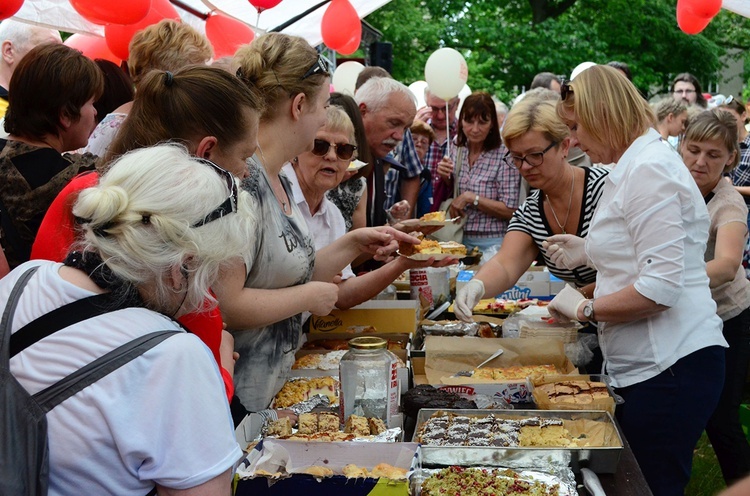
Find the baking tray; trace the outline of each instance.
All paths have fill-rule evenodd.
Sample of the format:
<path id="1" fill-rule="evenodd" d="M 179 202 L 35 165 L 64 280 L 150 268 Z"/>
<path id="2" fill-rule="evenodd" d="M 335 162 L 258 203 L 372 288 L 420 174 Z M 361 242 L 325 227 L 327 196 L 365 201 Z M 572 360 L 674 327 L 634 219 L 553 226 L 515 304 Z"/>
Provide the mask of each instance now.
<path id="1" fill-rule="evenodd" d="M 612 427 L 611 431 L 614 437 L 611 442 L 614 446 L 600 447 L 511 447 L 504 448 L 492 447 L 437 446 L 421 445 L 422 461 L 424 466 L 498 466 L 512 468 L 523 468 L 534 467 L 540 464 L 557 464 L 569 462 L 572 469 L 577 473 L 581 467 L 586 467 L 597 473 L 615 473 L 623 448 L 623 441 L 611 415 L 604 411 L 521 410 L 461 410 L 439 409 L 420 409 L 412 441 L 418 442 L 418 435 L 423 424 L 434 414 L 440 412 L 473 417 L 484 417 L 491 414 L 501 418 L 520 419 L 532 417 L 572 420 L 584 419 L 604 422 Z"/>

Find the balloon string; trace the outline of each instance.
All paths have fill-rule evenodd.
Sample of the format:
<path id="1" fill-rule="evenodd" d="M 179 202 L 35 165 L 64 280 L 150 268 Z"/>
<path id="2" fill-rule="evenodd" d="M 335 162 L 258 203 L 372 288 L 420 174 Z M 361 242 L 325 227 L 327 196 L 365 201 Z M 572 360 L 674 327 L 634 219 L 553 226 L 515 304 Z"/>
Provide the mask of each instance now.
<path id="1" fill-rule="evenodd" d="M 450 101 L 446 100 L 446 107 L 445 111 L 446 121 L 446 131 L 447 141 L 446 154 L 449 158 L 451 148 L 450 131 L 449 110 L 449 102 Z"/>

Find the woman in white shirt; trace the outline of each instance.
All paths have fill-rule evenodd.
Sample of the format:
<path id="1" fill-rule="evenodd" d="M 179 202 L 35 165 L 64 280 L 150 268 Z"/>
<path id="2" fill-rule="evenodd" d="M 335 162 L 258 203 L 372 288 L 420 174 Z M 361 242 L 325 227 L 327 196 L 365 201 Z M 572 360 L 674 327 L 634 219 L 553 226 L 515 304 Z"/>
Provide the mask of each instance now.
<path id="1" fill-rule="evenodd" d="M 617 417 L 654 495 L 682 495 L 690 477 L 693 449 L 716 406 L 723 385 L 725 340 L 710 290 L 704 257 L 710 221 L 704 199 L 678 155 L 660 142 L 661 137 L 652 127 L 656 116 L 632 84 L 618 71 L 608 66 L 592 66 L 563 87 L 558 112 L 569 125 L 573 138 L 594 162 L 616 164 L 608 176 L 586 240 L 566 234 L 549 237 L 548 255 L 558 265 L 592 264 L 597 270 L 595 297 L 588 300 L 568 285 L 550 304 L 550 312 L 558 317 L 599 323 L 599 338 L 607 372 L 626 403 L 617 409 Z"/>

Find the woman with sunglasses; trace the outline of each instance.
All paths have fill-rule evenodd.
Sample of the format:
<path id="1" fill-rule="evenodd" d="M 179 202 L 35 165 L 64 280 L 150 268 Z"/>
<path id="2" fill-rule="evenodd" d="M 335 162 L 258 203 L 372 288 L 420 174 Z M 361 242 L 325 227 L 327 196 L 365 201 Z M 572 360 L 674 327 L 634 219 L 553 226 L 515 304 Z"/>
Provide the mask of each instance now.
<path id="1" fill-rule="evenodd" d="M 347 167 L 358 149 L 354 144 L 354 128 L 351 121 L 343 109 L 332 104 L 327 110 L 327 124 L 317 133 L 312 151 L 301 154 L 282 169 L 290 181 L 294 198 L 306 222 L 315 243 L 316 250 L 320 250 L 346 234 L 345 222 L 340 212 L 326 197 L 327 192 L 338 185 L 345 175 Z M 336 308 L 346 309 L 363 302 L 377 295 L 405 271 L 412 268 L 432 266 L 435 260 L 415 261 L 405 257 L 398 257 L 378 269 L 356 277 L 348 265 L 342 272 Z M 445 259 L 435 265 L 444 266 L 455 262 L 455 260 Z"/>
<path id="2" fill-rule="evenodd" d="M 438 165 L 438 175 L 447 183 L 458 182 L 458 194 L 450 204 L 449 217 L 466 217 L 463 233 L 463 242 L 469 251 L 476 247 L 483 251 L 499 248 L 507 230 L 509 221 L 518 205 L 520 189 L 520 176 L 516 167 L 505 167 L 503 163 L 503 149 L 494 102 L 488 93 L 477 92 L 466 98 L 461 109 L 455 146 L 451 147 L 450 157 L 444 157 Z M 454 173 L 455 167 L 459 168 L 458 178 Z"/>
<path id="3" fill-rule="evenodd" d="M 41 325 L 47 331 L 66 314 L 49 314 L 66 307 L 71 318 L 54 333 L 17 350 L 10 360 L 10 371 L 24 389 L 34 395 L 116 348 L 159 331 L 172 331 L 172 335 L 63 401 L 46 414 L 49 446 L 49 486 L 51 494 L 147 494 L 156 486 L 159 494 L 230 494 L 232 469 L 243 454 L 236 441 L 227 402 L 223 397 L 220 372 L 205 345 L 172 320 L 217 304 L 208 291 L 222 264 L 242 251 L 248 238 L 253 236 L 256 223 L 247 193 L 237 191 L 236 179 L 230 177 L 231 191 L 222 172 L 191 156 L 180 145 L 161 145 L 134 151 L 121 157 L 101 178 L 98 184 L 79 193 L 72 212 L 81 219 L 80 251 L 72 253 L 63 263 L 35 260 L 23 264 L 0 281 L 0 306 L 5 307 L 17 282 L 25 275 L 30 276 L 15 305 L 8 308 L 7 331 L 20 343 L 30 337 L 29 330 Z M 234 205 L 231 210 L 224 210 L 228 200 Z M 81 317 L 84 308 L 89 319 Z"/>
<path id="4" fill-rule="evenodd" d="M 514 214 L 499 252 L 488 263 L 484 264 L 474 278 L 457 293 L 455 308 L 456 316 L 470 323 L 473 308 L 484 295 L 497 295 L 512 287 L 541 252 L 551 273 L 557 277 L 574 285 L 583 294 L 592 295 L 596 274 L 595 270 L 583 264 L 571 269 L 553 264 L 544 247 L 546 239 L 555 234 L 573 233 L 581 237 L 586 237 L 591 219 L 600 197 L 608 168 L 582 168 L 571 165 L 567 160 L 571 144 L 569 129 L 557 114 L 555 102 L 528 96 L 513 107 L 506 118 L 502 133 L 503 140 L 509 150 L 505 156 L 506 167 L 515 167 L 534 190 L 526 201 Z"/>
<path id="5" fill-rule="evenodd" d="M 261 105 L 259 97 L 251 92 L 232 74 L 220 69 L 203 66 L 192 66 L 173 72 L 153 71 L 143 77 L 128 117 L 121 126 L 105 157 L 98 164 L 99 171 L 77 176 L 59 194 L 45 215 L 32 249 L 32 259 L 63 261 L 80 236 L 80 228 L 71 210 L 80 191 L 97 184 L 100 174 L 107 170 L 112 160 L 132 150 L 168 141 L 178 142 L 186 146 L 193 156 L 212 160 L 225 169 L 227 183 L 232 182 L 230 173 L 239 178 L 247 177 L 248 171 L 245 160 L 254 153 Z M 231 334 L 222 331 L 223 324 L 218 307 L 205 312 L 188 313 L 179 321 L 204 341 L 222 367 L 227 395 L 231 400 L 234 390 L 232 376 L 234 358 Z M 197 114 L 204 118 L 196 119 Z"/>
<path id="6" fill-rule="evenodd" d="M 269 33 L 240 48 L 235 55 L 236 73 L 254 91 L 259 91 L 267 105 L 261 118 L 257 152 L 250 161 L 250 175 L 242 185 L 253 197 L 261 221 L 244 254 L 245 261 L 225 268 L 215 289 L 225 321 L 233 334 L 240 357 L 235 368 L 236 393 L 249 411 L 265 409 L 283 384 L 286 373 L 291 369 L 302 332 L 301 314 L 327 315 L 334 307 L 338 298 L 338 286 L 332 281 L 362 251 L 382 257 L 397 249 L 397 240 L 419 241 L 391 228 L 357 229 L 340 238 L 317 253 L 304 219 L 293 197 L 289 183 L 281 168 L 295 157 L 312 150 L 317 132 L 325 124 L 329 95 L 329 74 L 326 61 L 302 38 L 276 33 Z"/>
<path id="7" fill-rule="evenodd" d="M 743 251 L 748 235 L 746 223 L 747 208 L 741 195 L 723 177 L 735 167 L 740 159 L 735 117 L 722 109 L 715 109 L 700 114 L 691 120 L 680 146 L 680 153 L 706 202 L 711 222 L 705 258 L 713 298 L 717 305 L 717 311 L 723 322 L 723 334 L 730 346 L 726 351 L 725 382 L 719 403 L 706 427 L 706 431 L 716 454 L 726 483 L 730 485 L 750 473 L 750 446 L 742 430 L 739 418 L 739 410 L 750 361 L 750 286 L 741 263 Z"/>
<path id="8" fill-rule="evenodd" d="M 690 476 L 694 448 L 718 402 L 723 383 L 726 341 L 722 335 L 722 323 L 711 295 L 704 257 L 710 222 L 705 201 L 679 156 L 662 144 L 660 135 L 652 127 L 656 116 L 629 80 L 613 67 L 596 65 L 579 74 L 574 81 L 563 84 L 558 112 L 571 129 L 572 137 L 594 162 L 616 164 L 606 179 L 602 195 L 584 240 L 571 234 L 551 236 L 547 252 L 554 264 L 571 268 L 585 264 L 597 267 L 595 298 L 587 298 L 568 285 L 549 303 L 550 314 L 562 319 L 598 322 L 599 339 L 607 371 L 617 392 L 626 400 L 615 413 L 654 495 L 682 495 Z"/>

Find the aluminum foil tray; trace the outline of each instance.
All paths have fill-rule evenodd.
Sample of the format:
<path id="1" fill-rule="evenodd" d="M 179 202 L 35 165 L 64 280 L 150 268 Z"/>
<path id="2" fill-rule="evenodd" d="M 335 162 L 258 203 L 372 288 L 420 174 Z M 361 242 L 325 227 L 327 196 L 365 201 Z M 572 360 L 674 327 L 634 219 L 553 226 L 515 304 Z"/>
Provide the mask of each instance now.
<path id="1" fill-rule="evenodd" d="M 501 447 L 442 446 L 421 445 L 423 466 L 448 466 L 452 465 L 467 466 L 502 467 L 521 469 L 570 463 L 570 467 L 577 473 L 581 467 L 586 467 L 597 473 L 615 473 L 623 448 L 623 442 L 612 417 L 608 412 L 600 411 L 519 410 L 461 410 L 439 409 L 422 409 L 418 412 L 416 427 L 412 441 L 418 442 L 418 436 L 422 426 L 433 414 L 441 412 L 472 417 L 484 417 L 491 415 L 502 418 L 521 419 L 535 417 L 568 420 L 579 420 L 583 419 L 603 422 L 611 426 L 612 438 L 608 440 L 609 446 L 599 447 Z"/>

